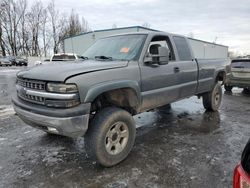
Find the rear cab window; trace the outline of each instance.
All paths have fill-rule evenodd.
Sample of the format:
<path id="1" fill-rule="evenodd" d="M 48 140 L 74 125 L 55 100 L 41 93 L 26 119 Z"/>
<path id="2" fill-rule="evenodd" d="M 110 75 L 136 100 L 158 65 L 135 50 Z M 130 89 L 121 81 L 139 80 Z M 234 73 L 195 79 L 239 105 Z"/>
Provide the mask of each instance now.
<path id="1" fill-rule="evenodd" d="M 174 42 L 177 49 L 177 53 L 179 57 L 179 60 L 182 61 L 188 61 L 192 60 L 192 57 L 189 46 L 185 38 L 183 37 L 178 36 L 174 36 L 173 39 Z"/>
<path id="2" fill-rule="evenodd" d="M 71 60 L 75 60 L 76 59 L 74 55 L 69 55 L 64 54 L 60 55 L 54 55 L 52 59 L 52 61 L 56 61 Z"/>

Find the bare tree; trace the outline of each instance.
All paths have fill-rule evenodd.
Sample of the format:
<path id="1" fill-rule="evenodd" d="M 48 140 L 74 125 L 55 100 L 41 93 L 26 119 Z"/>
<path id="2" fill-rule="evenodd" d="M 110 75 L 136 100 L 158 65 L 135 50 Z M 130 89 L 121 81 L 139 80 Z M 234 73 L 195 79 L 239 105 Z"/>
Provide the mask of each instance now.
<path id="1" fill-rule="evenodd" d="M 59 50 L 62 46 L 63 40 L 66 36 L 70 36 L 78 34 L 82 32 L 90 31 L 87 21 L 72 10 L 70 16 L 61 13 L 56 9 L 54 0 L 49 3 L 48 7 L 44 7 L 41 0 L 37 0 L 32 4 L 30 9 L 28 9 L 27 0 L 0 0 L 0 54 L 4 55 L 4 56 L 8 54 L 16 56 L 19 55 L 35 55 L 33 56 L 42 55 L 47 56 L 49 50 L 52 48 L 54 53 L 58 53 Z"/>
<path id="2" fill-rule="evenodd" d="M 47 30 L 48 24 L 48 20 L 49 22 L 48 15 L 48 10 L 46 9 L 43 10 L 41 25 L 42 25 L 41 31 L 42 29 L 42 33 L 43 49 L 43 54 L 46 58 L 47 56 L 47 51 L 49 47 L 50 37 L 48 33 L 49 33 L 48 28 Z"/>
<path id="3" fill-rule="evenodd" d="M 90 29 L 88 25 L 88 23 L 83 16 L 80 22 L 79 15 L 77 13 L 76 14 L 72 8 L 72 10 L 70 16 L 68 18 L 66 25 L 65 25 L 63 37 L 67 37 L 72 36 L 79 34 L 83 32 L 87 32 L 91 30 Z"/>
<path id="4" fill-rule="evenodd" d="M 68 22 L 65 28 L 65 36 L 72 36 L 80 33 L 84 30 L 83 29 L 82 25 L 79 19 L 79 16 L 76 12 L 75 14 L 73 9 L 72 8 L 71 14 L 68 19 Z"/>
<path id="5" fill-rule="evenodd" d="M 3 1 L 1 0 L 0 3 L 0 40 L 1 54 L 4 56 L 6 56 L 5 46 L 3 38 L 3 34 L 2 23 L 2 16 L 4 9 L 5 5 Z"/>
<path id="6" fill-rule="evenodd" d="M 20 45 L 19 49 L 19 53 L 22 55 L 26 55 L 30 54 L 29 42 L 30 30 L 27 23 L 27 10 L 24 12 L 26 13 L 21 15 L 20 23 L 18 29 L 18 33 L 17 33 L 19 41 L 19 45 Z M 26 5 L 24 6 L 27 7 L 27 4 L 25 0 Z"/>
<path id="7" fill-rule="evenodd" d="M 91 31 L 91 29 L 87 20 L 83 17 L 82 18 L 82 24 L 81 22 L 82 26 L 82 30 L 83 32 L 87 32 Z"/>
<path id="8" fill-rule="evenodd" d="M 27 19 L 29 27 L 31 31 L 31 55 L 36 56 L 41 54 L 40 50 L 39 41 L 39 32 L 41 29 L 41 25 L 43 14 L 43 6 L 41 2 L 42 1 L 37 1 L 32 5 L 31 10 L 27 15 Z"/>
<path id="9" fill-rule="evenodd" d="M 56 10 L 55 5 L 55 4 L 54 0 L 52 0 L 49 5 L 48 7 L 48 11 L 50 18 L 52 30 L 53 48 L 53 52 L 56 53 L 58 53 L 60 45 L 61 41 L 62 43 L 63 38 L 62 36 L 64 32 L 63 33 L 63 29 L 65 26 L 65 18 L 64 16 L 60 16 L 60 14 L 58 10 Z"/>
<path id="10" fill-rule="evenodd" d="M 18 49 L 18 41 L 17 39 L 18 27 L 20 23 L 21 19 L 25 13 L 27 8 L 27 4 L 26 0 L 21 0 L 17 1 L 11 0 L 3 0 L 4 7 L 2 13 L 1 18 L 2 28 L 3 38 L 6 37 L 7 39 L 8 45 L 9 46 L 5 45 L 7 47 L 9 47 L 12 55 L 17 55 Z"/>

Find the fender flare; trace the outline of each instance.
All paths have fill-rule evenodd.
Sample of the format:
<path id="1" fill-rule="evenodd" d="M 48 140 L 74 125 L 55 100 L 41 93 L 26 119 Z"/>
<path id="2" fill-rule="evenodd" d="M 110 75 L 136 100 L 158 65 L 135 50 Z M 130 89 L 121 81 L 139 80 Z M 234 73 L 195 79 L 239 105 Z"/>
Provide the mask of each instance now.
<path id="1" fill-rule="evenodd" d="M 120 80 L 116 81 L 111 81 L 105 82 L 95 85 L 89 89 L 86 95 L 84 102 L 85 103 L 93 102 L 96 98 L 97 97 L 105 92 L 117 89 L 121 89 L 126 88 L 132 89 L 135 93 L 137 97 L 138 103 L 141 104 L 141 99 L 140 88 L 138 82 L 130 80 Z"/>

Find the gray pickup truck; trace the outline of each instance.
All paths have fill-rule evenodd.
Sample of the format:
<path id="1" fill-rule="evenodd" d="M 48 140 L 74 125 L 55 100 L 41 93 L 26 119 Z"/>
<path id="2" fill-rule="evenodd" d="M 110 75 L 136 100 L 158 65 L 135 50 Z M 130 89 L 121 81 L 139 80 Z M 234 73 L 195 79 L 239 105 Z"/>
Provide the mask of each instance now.
<path id="1" fill-rule="evenodd" d="M 222 97 L 221 85 L 228 74 L 228 66 L 230 62 L 226 59 L 195 60 L 187 39 L 183 36 L 160 32 L 151 32 L 149 33 L 132 33 L 112 36 L 98 40 L 83 54 L 84 60 L 72 63 L 58 62 L 49 65 L 39 66 L 18 73 L 16 84 L 17 94 L 12 97 L 13 105 L 16 112 L 21 119 L 28 124 L 51 134 L 57 134 L 72 137 L 84 136 L 87 154 L 92 157 L 100 164 L 104 166 L 112 166 L 124 160 L 132 149 L 135 140 L 136 130 L 133 115 L 172 103 L 178 100 L 195 95 L 203 98 L 204 109 L 215 111 L 219 108 Z"/>

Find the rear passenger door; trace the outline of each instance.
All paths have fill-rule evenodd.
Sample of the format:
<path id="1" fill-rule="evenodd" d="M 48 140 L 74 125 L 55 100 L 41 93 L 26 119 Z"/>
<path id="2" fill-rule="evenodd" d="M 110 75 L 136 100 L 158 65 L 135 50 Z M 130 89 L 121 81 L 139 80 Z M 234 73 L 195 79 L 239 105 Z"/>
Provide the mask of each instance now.
<path id="1" fill-rule="evenodd" d="M 186 38 L 179 36 L 173 36 L 173 41 L 177 52 L 176 56 L 178 56 L 178 59 L 176 63 L 176 69 L 179 71 L 176 73 L 178 77 L 178 81 L 180 85 L 180 98 L 188 97 L 193 95 L 196 93 L 197 87 L 198 71 L 198 67 L 196 61 L 193 59 L 192 54 L 190 50 L 190 47 Z"/>

